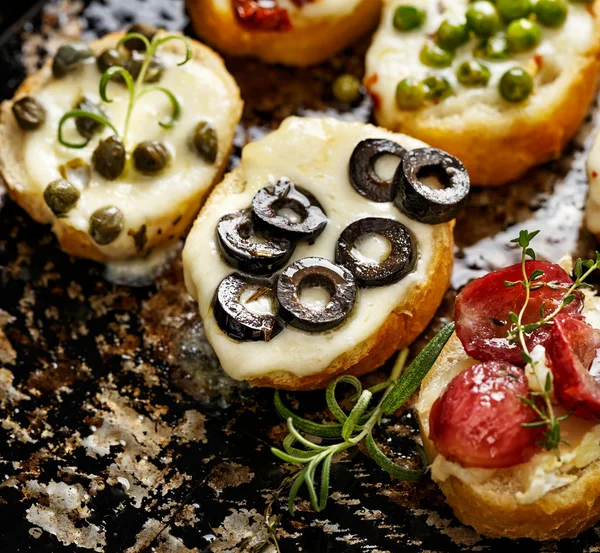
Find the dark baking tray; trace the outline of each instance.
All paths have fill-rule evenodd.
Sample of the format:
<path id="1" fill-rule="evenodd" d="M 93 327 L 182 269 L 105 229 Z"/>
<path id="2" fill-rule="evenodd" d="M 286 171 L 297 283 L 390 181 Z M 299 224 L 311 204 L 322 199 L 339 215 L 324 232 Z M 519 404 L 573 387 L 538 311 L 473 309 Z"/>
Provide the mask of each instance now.
<path id="1" fill-rule="evenodd" d="M 438 551 L 596 552 L 600 527 L 583 532 L 577 539 L 553 543 L 484 539 L 457 521 L 432 481 L 411 485 L 394 482 L 358 451 L 333 467 L 331 500 L 325 512 L 315 514 L 304 499 L 293 519 L 276 491 L 287 474 L 270 454 L 269 447 L 281 441 L 286 429 L 273 410 L 271 390 L 250 389 L 225 377 L 203 335 L 201 322 L 184 288 L 179 261 L 147 288 L 130 288 L 107 283 L 98 264 L 72 259 L 60 252 L 49 229 L 33 223 L 18 206 L 2 196 L 0 211 L 0 552 L 64 553 L 74 551 L 185 553 L 237 551 L 245 538 L 262 530 L 263 514 L 269 500 L 282 519 L 278 531 L 282 552 L 345 552 L 354 553 Z M 473 190 L 468 207 L 457 222 L 454 289 L 477 275 L 515 260 L 516 253 L 505 245 L 521 228 L 543 229 L 537 251 L 554 260 L 566 253 L 589 254 L 595 244 L 580 225 L 587 185 L 582 164 L 596 119 L 593 111 L 562 159 L 537 169 L 512 187 L 500 190 Z M 59 0 L 46 3 L 41 13 L 36 2 L 7 6 L 0 7 L 0 96 L 9 98 L 28 68 L 35 68 L 63 36 L 82 33 L 86 40 L 139 20 L 189 32 L 181 1 L 153 0 Z M 246 105 L 230 163 L 236 165 L 242 145 L 270 131 L 287 115 L 327 114 L 366 122 L 372 115 L 368 99 L 351 109 L 336 104 L 330 93 L 332 80 L 342 71 L 360 75 L 368 39 L 321 66 L 304 70 L 265 66 L 255 61 L 226 60 L 240 84 Z M 380 438 L 400 456 L 417 428 L 410 409 L 387 421 Z M 322 392 L 287 396 L 314 414 L 323 407 Z M 452 289 L 433 323 L 412 351 L 416 351 L 451 313 Z M 385 369 L 368 378 L 384 379 Z"/>

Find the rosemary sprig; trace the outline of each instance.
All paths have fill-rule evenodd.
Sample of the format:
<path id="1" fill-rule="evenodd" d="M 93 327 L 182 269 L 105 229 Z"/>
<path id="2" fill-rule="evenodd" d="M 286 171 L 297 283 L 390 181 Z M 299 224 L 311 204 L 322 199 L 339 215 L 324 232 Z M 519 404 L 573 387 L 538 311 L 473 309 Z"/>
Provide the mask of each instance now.
<path id="1" fill-rule="evenodd" d="M 382 416 L 391 414 L 401 407 L 416 390 L 427 373 L 431 368 L 454 330 L 454 324 L 450 323 L 441 330 L 403 372 L 409 350 L 403 350 L 398 357 L 388 381 L 365 390 L 357 378 L 347 375 L 340 376 L 329 385 L 326 391 L 326 400 L 329 409 L 338 422 L 331 424 L 319 424 L 301 417 L 285 406 L 278 391 L 275 392 L 275 408 L 287 422 L 289 433 L 283 441 L 283 449 L 271 448 L 272 453 L 283 461 L 303 467 L 291 485 L 288 504 L 290 512 L 293 516 L 295 499 L 303 484 L 307 488 L 313 508 L 317 511 L 324 510 L 328 499 L 331 465 L 334 457 L 364 441 L 368 455 L 393 477 L 407 481 L 419 480 L 425 473 L 426 464 L 421 447 L 416 445 L 424 467 L 420 469 L 410 469 L 399 465 L 390 459 L 379 449 L 372 435 L 373 430 L 381 421 Z M 347 415 L 340 406 L 336 397 L 336 388 L 339 383 L 349 384 L 355 389 L 354 406 Z M 320 446 L 305 435 L 334 439 L 335 443 Z M 375 407 L 370 408 L 374 394 L 384 392 Z M 320 484 L 318 494 L 315 483 L 316 473 L 320 469 Z"/>
<path id="2" fill-rule="evenodd" d="M 507 281 L 503 284 L 508 287 L 520 285 L 525 289 L 525 300 L 518 314 L 510 311 L 509 315 L 512 325 L 508 332 L 508 340 L 512 342 L 518 342 L 522 349 L 521 354 L 525 362 L 530 365 L 537 381 L 540 392 L 531 392 L 528 397 L 520 397 L 521 401 L 534 410 L 539 419 L 534 422 L 522 424 L 526 427 L 547 427 L 543 433 L 544 439 L 537 444 L 554 453 L 560 461 L 560 444 L 570 445 L 561 436 L 561 423 L 569 417 L 571 413 L 560 416 L 556 415 L 552 402 L 551 394 L 552 390 L 552 378 L 551 373 L 547 372 L 545 381 L 542 382 L 537 367 L 538 363 L 531 355 L 526 343 L 526 336 L 544 326 L 553 324 L 553 319 L 568 305 L 577 298 L 575 294 L 577 289 L 588 285 L 584 282 L 596 269 L 600 268 L 600 252 L 596 252 L 596 260 L 577 260 L 574 266 L 575 281 L 568 289 L 563 299 L 557 307 L 546 316 L 543 303 L 540 309 L 540 320 L 531 323 L 523 324 L 523 318 L 530 300 L 531 291 L 546 286 L 555 289 L 565 289 L 566 287 L 551 283 L 539 282 L 544 272 L 538 269 L 528 275 L 526 268 L 527 258 L 536 259 L 536 253 L 530 246 L 532 240 L 538 235 L 540 231 L 530 232 L 522 229 L 518 237 L 510 241 L 521 246 L 521 266 L 523 279 L 515 282 Z"/>
<path id="3" fill-rule="evenodd" d="M 159 125 L 167 129 L 173 127 L 180 118 L 181 107 L 175 94 L 167 88 L 154 85 L 150 86 L 144 84 L 145 79 L 153 57 L 159 47 L 169 41 L 178 40 L 182 41 L 186 48 L 186 54 L 184 60 L 176 65 L 181 66 L 188 62 L 192 56 L 191 47 L 188 38 L 177 35 L 170 35 L 163 37 L 155 35 L 151 42 L 144 35 L 137 33 L 128 33 L 120 39 L 117 45 L 117 50 L 123 48 L 123 44 L 130 39 L 138 39 L 144 42 L 145 48 L 145 57 L 136 80 L 125 66 L 111 66 L 102 75 L 99 87 L 99 95 L 103 102 L 110 104 L 113 100 L 107 96 L 107 88 L 110 81 L 117 75 L 121 76 L 127 88 L 129 97 L 127 110 L 121 136 L 123 142 L 125 144 L 130 124 L 131 115 L 138 100 L 144 95 L 151 92 L 160 92 L 167 97 L 171 105 L 171 117 L 167 122 L 160 121 Z M 79 143 L 67 141 L 63 136 L 63 126 L 70 119 L 83 117 L 90 118 L 99 123 L 110 128 L 116 136 L 120 136 L 117 130 L 107 117 L 83 110 L 73 110 L 63 115 L 59 122 L 58 129 L 58 139 L 61 144 L 70 148 L 85 148 L 91 139 Z"/>

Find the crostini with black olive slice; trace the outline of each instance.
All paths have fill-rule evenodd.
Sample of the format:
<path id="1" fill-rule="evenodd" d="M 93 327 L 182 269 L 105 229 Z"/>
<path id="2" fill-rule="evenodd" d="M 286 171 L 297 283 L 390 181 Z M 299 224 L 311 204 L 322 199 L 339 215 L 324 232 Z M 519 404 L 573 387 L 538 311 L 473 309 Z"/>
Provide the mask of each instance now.
<path id="1" fill-rule="evenodd" d="M 62 249 L 69 254 L 106 263 L 145 258 L 176 244 L 189 228 L 211 188 L 222 176 L 242 108 L 239 89 L 218 55 L 205 46 L 182 35 L 136 25 L 125 40 L 125 32 L 112 33 L 90 43 L 70 43 L 63 45 L 45 65 L 21 84 L 13 99 L 2 103 L 0 121 L 0 172 L 7 184 L 9 194 L 38 222 L 51 224 Z"/>
<path id="2" fill-rule="evenodd" d="M 243 148 L 241 164 L 214 189 L 194 225 L 182 253 L 187 290 L 197 302 L 207 336 L 228 375 L 255 385 L 297 390 L 322 388 L 339 374 L 362 375 L 382 365 L 395 351 L 410 344 L 430 322 L 448 286 L 453 262 L 453 219 L 470 191 L 468 174 L 459 161 L 412 138 L 367 125 L 328 118 L 287 118 L 274 133 Z"/>
<path id="3" fill-rule="evenodd" d="M 220 51 L 232 56 L 255 57 L 269 63 L 279 63 L 292 66 L 307 66 L 324 62 L 375 27 L 381 10 L 381 0 L 276 0 L 266 3 L 256 0 L 186 0 L 186 7 L 195 31 L 210 44 Z"/>
<path id="4" fill-rule="evenodd" d="M 367 53 L 365 83 L 373 98 L 376 122 L 384 127 L 414 136 L 459 158 L 468 169 L 473 185 L 498 186 L 520 177 L 533 166 L 558 158 L 563 148 L 579 127 L 595 94 L 600 66 L 600 35 L 599 2 L 581 2 L 566 0 L 500 0 L 496 2 L 459 0 L 385 0 L 380 26 Z"/>

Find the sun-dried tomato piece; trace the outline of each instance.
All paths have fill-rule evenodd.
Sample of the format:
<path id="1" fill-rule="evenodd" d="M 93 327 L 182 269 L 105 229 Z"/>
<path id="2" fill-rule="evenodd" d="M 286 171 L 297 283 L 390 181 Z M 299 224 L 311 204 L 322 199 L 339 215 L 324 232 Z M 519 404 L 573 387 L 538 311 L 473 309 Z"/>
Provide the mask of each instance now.
<path id="1" fill-rule="evenodd" d="M 588 419 L 595 419 L 600 418 L 600 382 L 597 375 L 590 372 L 600 346 L 600 332 L 592 327 L 581 317 L 560 314 L 555 319 L 547 353 L 551 363 L 555 396 L 564 408 L 568 410 L 573 410 L 575 415 Z"/>
<path id="2" fill-rule="evenodd" d="M 278 7 L 276 0 L 232 0 L 235 14 L 241 25 L 251 30 L 264 31 L 289 31 L 292 26 L 287 10 L 283 8 Z"/>
<path id="3" fill-rule="evenodd" d="M 508 342 L 507 334 L 511 326 L 509 312 L 518 313 L 525 302 L 525 290 L 520 284 L 510 287 L 505 286 L 505 281 L 515 282 L 523 279 L 520 265 L 515 265 L 490 273 L 468 284 L 456 298 L 455 313 L 456 333 L 468 354 L 478 360 L 483 361 L 493 360 L 506 361 L 519 366 L 524 366 L 520 344 Z M 527 275 L 531 275 L 535 271 L 542 271 L 543 275 L 535 281 L 523 319 L 524 324 L 540 321 L 541 311 L 546 316 L 559 307 L 573 281 L 568 274 L 558 265 L 543 261 L 527 261 L 526 266 Z M 538 344 L 546 346 L 552 332 L 552 327 L 547 324 L 526 336 L 526 343 L 530 351 Z M 563 308 L 563 313 L 576 314 L 583 309 L 583 301 L 580 295 L 576 293 L 576 298 L 568 305 Z"/>
<path id="4" fill-rule="evenodd" d="M 538 427 L 530 428 L 521 425 L 536 421 L 535 412 L 518 398 L 527 396 L 529 392 L 527 380 L 522 369 L 505 362 L 490 361 L 476 364 L 456 376 L 451 382 L 442 396 L 435 401 L 430 416 L 430 437 L 434 443 L 437 451 L 449 460 L 456 462 L 465 467 L 494 468 L 505 468 L 526 462 L 541 448 L 535 443 L 539 440 L 541 431 Z"/>

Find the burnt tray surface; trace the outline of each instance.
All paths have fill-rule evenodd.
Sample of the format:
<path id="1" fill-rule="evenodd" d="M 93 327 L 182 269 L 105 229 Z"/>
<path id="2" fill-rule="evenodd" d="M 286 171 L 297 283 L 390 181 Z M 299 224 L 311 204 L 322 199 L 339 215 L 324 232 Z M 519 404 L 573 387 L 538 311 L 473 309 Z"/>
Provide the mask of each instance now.
<path id="1" fill-rule="evenodd" d="M 4 552 L 66 553 L 75 551 L 184 553 L 223 552 L 262 550 L 257 546 L 265 536 L 264 513 L 268 503 L 281 518 L 277 531 L 282 551 L 371 553 L 433 551 L 596 552 L 600 528 L 588 530 L 577 539 L 554 543 L 484 539 L 457 521 L 435 485 L 429 480 L 417 485 L 396 483 L 358 451 L 333 465 L 332 496 L 325 512 L 313 513 L 304 494 L 292 519 L 279 486 L 288 474 L 270 453 L 270 446 L 279 445 L 287 430 L 272 408 L 272 391 L 248 388 L 227 378 L 203 336 L 201 321 L 184 288 L 179 262 L 147 288 L 128 288 L 107 283 L 98 264 L 72 259 L 60 252 L 49 229 L 33 223 L 19 207 L 2 194 L 0 204 L 0 548 Z M 523 228 L 544 230 L 536 248 L 543 257 L 556 260 L 564 254 L 589 255 L 595 244 L 580 226 L 587 185 L 583 169 L 584 157 L 596 120 L 593 112 L 561 160 L 535 170 L 512 187 L 501 190 L 475 190 L 458 223 L 454 289 L 486 271 L 515 262 L 517 253 L 505 245 Z M 12 24 L 36 2 L 21 3 L 19 9 L 0 7 L 0 98 L 10 97 L 27 71 L 35 68 L 63 39 L 83 34 L 86 40 L 139 20 L 189 32 L 181 0 L 59 0 L 45 3 L 42 13 L 30 12 L 22 29 Z M 226 60 L 240 85 L 247 104 L 230 165 L 236 165 L 241 147 L 277 126 L 287 115 L 331 114 L 367 122 L 372 113 L 367 99 L 351 109 L 336 104 L 329 91 L 336 75 L 345 71 L 361 76 L 367 40 L 322 66 L 307 70 L 267 67 L 255 61 Z M 379 437 L 391 452 L 401 455 L 418 428 L 410 410 L 386 422 Z M 323 393 L 287 395 L 287 401 L 314 414 L 323 408 Z M 438 316 L 413 350 L 417 350 L 450 317 L 454 291 L 449 291 Z M 387 367 L 367 379 L 374 382 L 385 378 Z"/>

